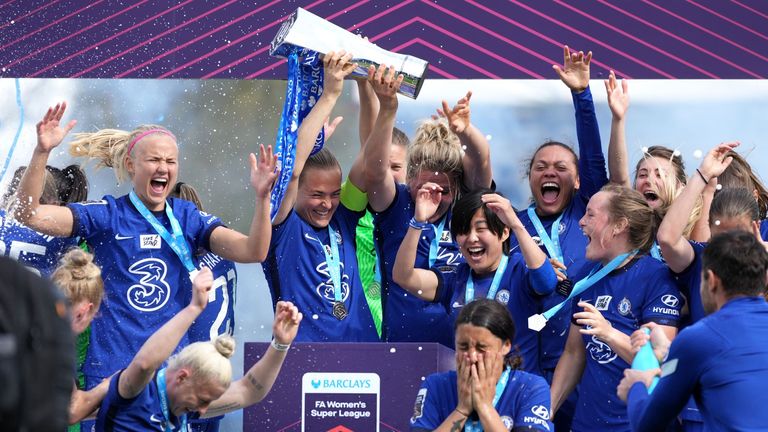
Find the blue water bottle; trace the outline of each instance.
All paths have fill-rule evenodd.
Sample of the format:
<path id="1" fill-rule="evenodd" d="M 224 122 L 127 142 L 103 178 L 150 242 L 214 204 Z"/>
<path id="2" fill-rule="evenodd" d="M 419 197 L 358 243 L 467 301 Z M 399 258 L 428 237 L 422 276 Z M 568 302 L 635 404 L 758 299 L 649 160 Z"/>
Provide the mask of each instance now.
<path id="1" fill-rule="evenodd" d="M 653 352 L 653 350 L 650 340 L 645 345 L 643 345 L 633 359 L 631 367 L 633 369 L 644 371 L 660 368 L 660 365 Z M 648 389 L 649 394 L 653 392 L 659 380 L 658 376 L 654 377 L 650 387 Z M 646 334 L 650 335 L 650 331 L 647 327 L 642 329 Z"/>

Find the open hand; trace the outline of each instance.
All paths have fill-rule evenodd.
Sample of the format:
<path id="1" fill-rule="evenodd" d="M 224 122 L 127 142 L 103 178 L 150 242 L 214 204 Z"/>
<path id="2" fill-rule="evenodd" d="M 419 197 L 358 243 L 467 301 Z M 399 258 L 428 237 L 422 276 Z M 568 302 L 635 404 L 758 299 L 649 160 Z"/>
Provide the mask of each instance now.
<path id="1" fill-rule="evenodd" d="M 279 173 L 279 169 L 277 169 L 277 155 L 274 154 L 271 145 L 266 148 L 261 143 L 258 161 L 256 157 L 252 152 L 249 156 L 250 170 L 250 182 L 259 197 L 267 197 L 271 192 Z"/>
<path id="2" fill-rule="evenodd" d="M 443 188 L 435 183 L 427 182 L 418 190 L 416 198 L 414 217 L 417 221 L 422 222 L 429 220 L 436 212 L 441 202 L 442 196 Z"/>
<path id="3" fill-rule="evenodd" d="M 60 123 L 67 106 L 66 102 L 61 102 L 49 108 L 41 121 L 37 123 L 37 151 L 49 152 L 60 144 L 63 139 L 76 124 L 77 120 L 72 120 L 62 127 Z"/>
<path id="4" fill-rule="evenodd" d="M 453 108 L 449 107 L 447 101 L 443 100 L 442 103 L 442 109 L 437 110 L 438 115 L 447 119 L 451 131 L 456 134 L 461 134 L 470 126 L 471 122 L 470 100 L 472 95 L 472 91 L 468 91 L 465 96 L 460 99 Z"/>
<path id="5" fill-rule="evenodd" d="M 590 64 L 592 56 L 591 50 L 586 55 L 581 51 L 571 53 L 569 48 L 566 44 L 563 49 L 564 53 L 564 60 L 562 69 L 559 65 L 553 65 L 553 68 L 556 72 L 561 80 L 573 91 L 577 93 L 583 92 L 589 86 L 590 72 Z"/>
<path id="6" fill-rule="evenodd" d="M 290 344 L 296 336 L 303 315 L 292 302 L 284 301 L 278 301 L 275 308 L 275 317 L 273 325 L 273 336 L 277 343 L 284 344 Z"/>

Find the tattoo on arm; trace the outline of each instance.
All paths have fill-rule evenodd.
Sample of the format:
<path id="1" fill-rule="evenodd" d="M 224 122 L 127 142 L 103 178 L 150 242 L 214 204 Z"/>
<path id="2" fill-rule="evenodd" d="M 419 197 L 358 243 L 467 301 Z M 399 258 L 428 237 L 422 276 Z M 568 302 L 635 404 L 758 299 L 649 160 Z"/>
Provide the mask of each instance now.
<path id="1" fill-rule="evenodd" d="M 462 432 L 462 425 L 464 421 L 463 419 L 458 419 L 460 420 L 455 421 L 452 426 L 450 430 L 450 432 Z"/>
<path id="2" fill-rule="evenodd" d="M 250 373 L 247 374 L 247 379 L 251 386 L 257 391 L 262 391 L 264 388 L 264 386 Z"/>

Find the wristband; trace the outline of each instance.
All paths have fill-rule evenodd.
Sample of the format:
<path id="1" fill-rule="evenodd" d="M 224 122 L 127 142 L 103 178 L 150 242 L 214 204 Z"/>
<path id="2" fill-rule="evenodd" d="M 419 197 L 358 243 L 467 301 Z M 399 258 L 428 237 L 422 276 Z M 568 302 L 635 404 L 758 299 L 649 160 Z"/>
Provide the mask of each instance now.
<path id="1" fill-rule="evenodd" d="M 697 168 L 696 171 L 704 182 L 706 186 L 710 182 L 708 181 L 700 170 L 701 169 Z"/>
<path id="2" fill-rule="evenodd" d="M 415 229 L 421 230 L 425 230 L 429 228 L 431 224 L 425 221 L 426 222 L 421 222 L 417 221 L 412 217 L 409 222 L 409 226 Z"/>
<path id="3" fill-rule="evenodd" d="M 466 414 L 461 411 L 457 408 L 453 411 L 455 411 L 466 418 L 470 417 L 469 416 L 469 414 Z"/>
<path id="4" fill-rule="evenodd" d="M 277 351 L 283 352 L 288 351 L 291 345 L 289 344 L 282 344 L 278 342 L 274 339 L 272 339 L 271 344 L 272 348 L 273 348 Z"/>

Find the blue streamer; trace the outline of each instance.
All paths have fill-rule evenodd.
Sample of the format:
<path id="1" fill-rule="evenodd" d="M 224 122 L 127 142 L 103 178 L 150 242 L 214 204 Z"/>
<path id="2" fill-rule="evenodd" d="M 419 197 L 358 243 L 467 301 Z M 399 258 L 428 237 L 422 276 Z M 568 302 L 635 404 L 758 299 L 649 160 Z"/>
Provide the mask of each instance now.
<path id="1" fill-rule="evenodd" d="M 16 102 L 20 112 L 19 117 L 20 115 L 19 125 L 3 167 L 2 172 L 0 172 L 0 181 L 1 183 L 7 171 L 9 165 L 12 158 L 13 153 L 17 144 L 23 127 L 24 121 L 24 110 L 21 98 L 20 80 L 17 77 L 15 80 L 16 98 Z"/>
<path id="2" fill-rule="evenodd" d="M 323 65 L 317 52 L 302 49 L 295 49 L 288 56 L 288 78 L 285 101 L 277 134 L 277 138 L 274 151 L 278 156 L 279 175 L 270 197 L 270 217 L 274 220 L 289 185 L 295 163 L 297 139 L 299 126 L 304 117 L 310 112 L 322 93 L 323 83 Z M 324 133 L 322 129 L 316 140 L 312 154 L 322 149 L 324 141 Z M 301 56 L 303 61 L 299 62 Z"/>

